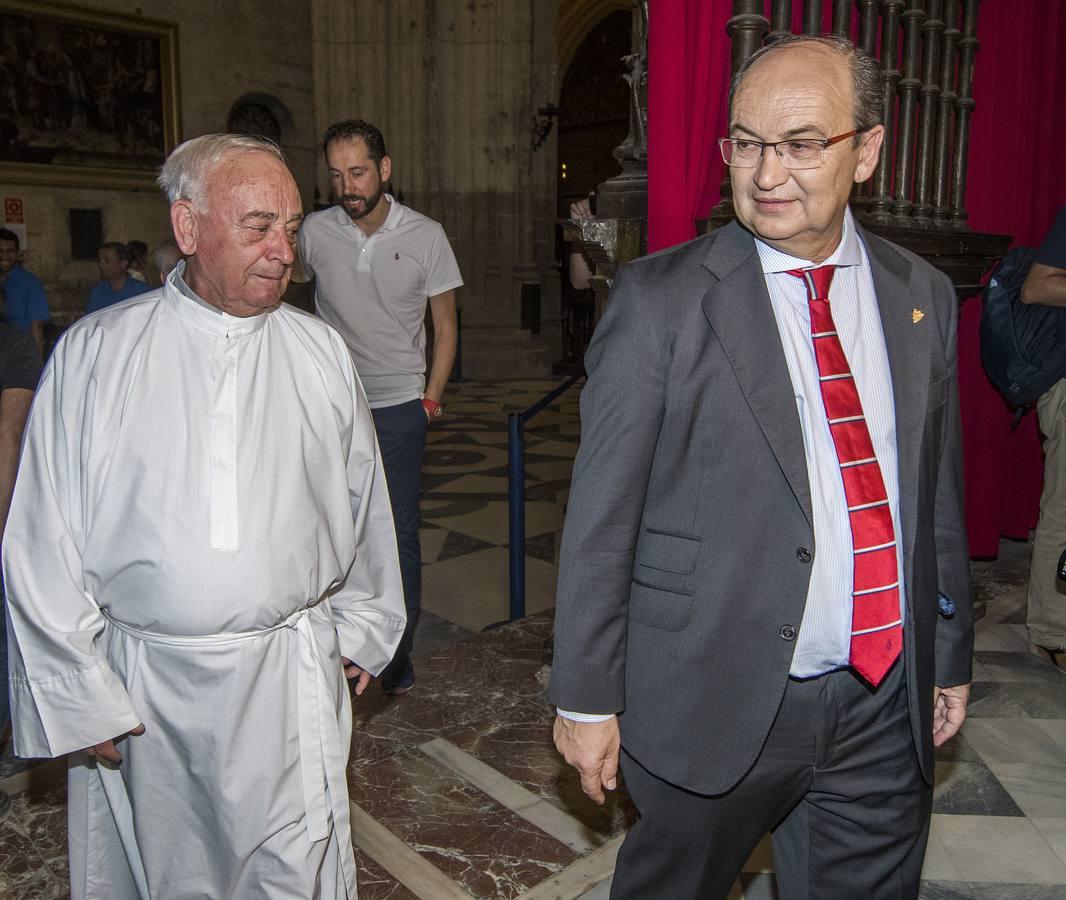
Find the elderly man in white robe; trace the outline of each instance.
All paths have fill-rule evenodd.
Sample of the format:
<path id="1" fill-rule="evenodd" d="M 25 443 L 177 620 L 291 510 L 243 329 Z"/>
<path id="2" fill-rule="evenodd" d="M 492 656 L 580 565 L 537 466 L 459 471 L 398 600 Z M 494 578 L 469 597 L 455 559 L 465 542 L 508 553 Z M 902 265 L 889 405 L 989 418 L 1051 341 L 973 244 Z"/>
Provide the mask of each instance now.
<path id="1" fill-rule="evenodd" d="M 69 755 L 69 846 L 73 898 L 131 898 L 355 898 L 356 886 L 345 773 L 352 730 L 347 674 L 359 692 L 388 663 L 403 632 L 405 617 L 393 522 L 371 416 L 344 342 L 328 325 L 279 303 L 290 276 L 302 202 L 277 147 L 250 138 L 210 134 L 179 146 L 164 165 L 159 181 L 169 198 L 174 236 L 186 257 L 161 288 L 85 318 L 69 329 L 48 363 L 29 421 L 22 465 L 4 540 L 15 748 L 20 757 Z"/>

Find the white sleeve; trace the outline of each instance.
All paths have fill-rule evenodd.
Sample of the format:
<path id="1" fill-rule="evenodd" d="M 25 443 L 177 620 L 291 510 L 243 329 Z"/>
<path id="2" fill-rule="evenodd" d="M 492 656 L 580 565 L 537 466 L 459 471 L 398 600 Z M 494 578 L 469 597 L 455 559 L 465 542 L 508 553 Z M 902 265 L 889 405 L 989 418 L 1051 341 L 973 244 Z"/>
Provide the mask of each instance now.
<path id="1" fill-rule="evenodd" d="M 28 421 L 21 462 L 3 543 L 3 564 L 6 593 L 10 688 L 15 753 L 24 757 L 53 757 L 90 746 L 124 733 L 140 722 L 123 683 L 107 663 L 102 644 L 104 617 L 85 587 L 83 573 L 85 483 L 80 450 L 86 408 L 91 405 L 92 380 L 88 371 L 76 371 L 63 381 L 64 340 L 45 371 Z"/>
<path id="2" fill-rule="evenodd" d="M 341 654 L 376 676 L 390 661 L 404 631 L 406 616 L 394 523 L 384 472 L 371 413 L 361 386 L 346 350 L 341 346 L 339 350 L 348 369 L 353 399 L 352 431 L 347 466 L 349 490 L 356 535 L 356 557 L 343 584 L 331 597 Z"/>
<path id="3" fill-rule="evenodd" d="M 463 285 L 463 281 L 456 258 L 442 226 L 437 223 L 433 240 L 430 244 L 425 262 L 426 278 L 426 297 L 434 297 L 447 291 L 455 289 Z"/>
<path id="4" fill-rule="evenodd" d="M 600 723 L 615 718 L 615 714 L 593 714 L 574 712 L 557 708 L 557 714 L 563 718 L 580 723 Z"/>

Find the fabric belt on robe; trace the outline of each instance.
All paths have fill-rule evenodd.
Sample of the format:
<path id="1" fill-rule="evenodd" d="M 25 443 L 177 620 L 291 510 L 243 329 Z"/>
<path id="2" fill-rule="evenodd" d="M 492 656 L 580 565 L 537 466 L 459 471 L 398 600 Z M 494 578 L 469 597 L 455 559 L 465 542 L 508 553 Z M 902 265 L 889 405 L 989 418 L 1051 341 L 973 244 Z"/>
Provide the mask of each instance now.
<path id="1" fill-rule="evenodd" d="M 274 626 L 259 630 L 197 636 L 180 636 L 143 631 L 118 621 L 101 609 L 107 621 L 118 630 L 142 642 L 192 648 L 240 643 L 262 638 L 283 629 L 290 629 L 296 633 L 298 643 L 298 672 L 297 676 L 298 722 L 302 780 L 308 837 L 312 843 L 328 838 L 330 811 L 339 834 L 350 834 L 350 815 L 346 802 L 338 802 L 347 796 L 344 766 L 345 752 L 338 729 L 330 684 L 327 680 L 336 663 L 315 639 L 311 615 L 316 611 L 329 618 L 331 612 L 328 600 L 321 600 L 298 611 Z M 355 862 L 351 841 L 337 841 L 345 882 L 355 885 Z M 328 806 L 324 794 L 327 786 L 330 800 Z"/>

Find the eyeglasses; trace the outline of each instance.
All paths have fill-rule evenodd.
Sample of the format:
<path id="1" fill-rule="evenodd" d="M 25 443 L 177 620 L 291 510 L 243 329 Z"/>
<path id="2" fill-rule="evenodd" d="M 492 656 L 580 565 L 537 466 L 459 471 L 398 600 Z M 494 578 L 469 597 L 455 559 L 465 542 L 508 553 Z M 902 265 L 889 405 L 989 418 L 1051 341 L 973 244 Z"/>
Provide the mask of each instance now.
<path id="1" fill-rule="evenodd" d="M 833 145 L 862 133 L 862 130 L 855 130 L 825 139 L 796 139 L 774 142 L 762 142 L 753 140 L 734 138 L 723 138 L 718 141 L 724 162 L 730 167 L 743 168 L 753 168 L 759 165 L 765 148 L 773 148 L 784 167 L 788 169 L 812 169 L 820 167 L 823 163 L 827 149 Z"/>

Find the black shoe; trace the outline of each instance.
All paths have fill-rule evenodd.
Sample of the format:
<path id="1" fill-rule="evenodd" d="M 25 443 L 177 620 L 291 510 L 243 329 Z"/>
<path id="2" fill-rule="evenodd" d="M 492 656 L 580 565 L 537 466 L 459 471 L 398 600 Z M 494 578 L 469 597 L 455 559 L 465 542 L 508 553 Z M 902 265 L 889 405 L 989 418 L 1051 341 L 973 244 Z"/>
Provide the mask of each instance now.
<path id="1" fill-rule="evenodd" d="M 408 693 L 415 684 L 415 674 L 413 668 L 409 668 L 405 675 L 395 683 L 382 681 L 382 688 L 384 693 L 391 696 L 396 696 Z"/>

